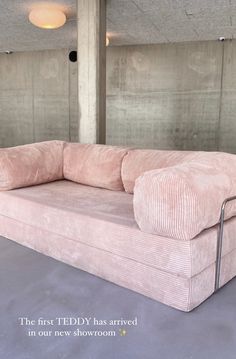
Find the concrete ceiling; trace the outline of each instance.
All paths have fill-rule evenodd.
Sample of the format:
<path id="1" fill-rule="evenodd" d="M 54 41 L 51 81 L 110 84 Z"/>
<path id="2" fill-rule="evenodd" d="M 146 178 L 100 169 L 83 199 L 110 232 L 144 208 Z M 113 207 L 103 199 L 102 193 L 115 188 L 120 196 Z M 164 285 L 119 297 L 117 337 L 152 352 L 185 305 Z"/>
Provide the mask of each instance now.
<path id="1" fill-rule="evenodd" d="M 13 51 L 26 51 L 46 49 L 71 48 L 76 47 L 77 30 L 76 13 L 76 0 L 51 0 L 47 1 L 27 0 L 0 0 L 0 51 L 10 50 Z M 58 4 L 65 11 L 68 21 L 63 27 L 55 30 L 46 30 L 35 27 L 28 21 L 28 15 L 33 6 L 39 3 L 53 3 Z"/>
<path id="2" fill-rule="evenodd" d="M 111 38 L 110 45 L 122 45 L 143 44 L 177 42 L 187 41 L 208 40 L 214 40 L 222 36 L 229 38 L 236 38 L 236 0 L 107 0 L 107 30 Z M 50 0 L 46 2 L 59 4 L 65 10 L 68 20 L 66 25 L 59 29 L 55 30 L 42 30 L 31 25 L 28 20 L 28 13 L 35 3 L 42 3 L 45 1 L 29 0 L 0 0 L 0 51 L 10 50 L 15 51 L 20 51 L 63 48 L 76 48 L 77 29 L 76 22 L 76 0 Z"/>

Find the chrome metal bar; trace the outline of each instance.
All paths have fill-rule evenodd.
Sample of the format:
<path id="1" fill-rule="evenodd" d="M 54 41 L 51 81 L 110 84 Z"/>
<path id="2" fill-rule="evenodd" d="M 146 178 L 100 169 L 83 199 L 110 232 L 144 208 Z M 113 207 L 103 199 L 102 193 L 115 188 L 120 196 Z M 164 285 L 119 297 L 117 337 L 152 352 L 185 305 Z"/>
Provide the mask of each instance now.
<path id="1" fill-rule="evenodd" d="M 221 209 L 219 224 L 217 240 L 217 246 L 216 261 L 215 280 L 215 292 L 219 289 L 220 285 L 220 276 L 221 268 L 222 250 L 223 240 L 224 228 L 225 210 L 227 203 L 231 201 L 236 200 L 236 196 L 226 198 L 222 204 Z"/>

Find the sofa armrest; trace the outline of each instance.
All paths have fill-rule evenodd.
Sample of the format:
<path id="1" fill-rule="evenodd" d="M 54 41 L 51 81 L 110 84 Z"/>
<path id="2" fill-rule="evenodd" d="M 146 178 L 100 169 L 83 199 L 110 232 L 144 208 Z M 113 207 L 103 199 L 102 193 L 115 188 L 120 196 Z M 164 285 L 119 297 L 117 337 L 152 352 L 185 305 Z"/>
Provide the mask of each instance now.
<path id="1" fill-rule="evenodd" d="M 236 191 L 236 159 L 233 167 L 231 163 L 226 161 L 228 155 L 224 154 L 226 158 L 221 161 L 218 160 L 217 164 L 207 162 L 203 163 L 191 162 L 168 168 L 146 172 L 136 180 L 134 192 L 134 208 L 135 218 L 141 230 L 150 233 L 182 240 L 190 240 L 204 230 L 215 225 L 219 222 L 219 216 L 222 203 L 225 199 L 234 195 Z M 226 219 L 236 215 L 236 202 L 228 205 Z"/>
<path id="2" fill-rule="evenodd" d="M 9 190 L 17 188 L 30 186 L 49 182 L 63 178 L 63 153 L 64 141 L 49 141 L 8 148 L 0 148 L 0 191 Z"/>

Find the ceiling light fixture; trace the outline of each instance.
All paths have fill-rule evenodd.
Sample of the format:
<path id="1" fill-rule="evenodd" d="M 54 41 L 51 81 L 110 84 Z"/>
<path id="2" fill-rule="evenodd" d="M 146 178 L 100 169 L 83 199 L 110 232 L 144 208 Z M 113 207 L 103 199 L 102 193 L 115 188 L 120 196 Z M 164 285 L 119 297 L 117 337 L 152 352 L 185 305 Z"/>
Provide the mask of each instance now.
<path id="1" fill-rule="evenodd" d="M 60 10 L 55 8 L 50 8 L 44 7 L 46 8 L 36 8 L 31 11 L 29 15 L 29 19 L 32 24 L 40 28 L 47 29 L 56 29 L 64 25 L 66 21 L 66 16 L 63 11 Z"/>

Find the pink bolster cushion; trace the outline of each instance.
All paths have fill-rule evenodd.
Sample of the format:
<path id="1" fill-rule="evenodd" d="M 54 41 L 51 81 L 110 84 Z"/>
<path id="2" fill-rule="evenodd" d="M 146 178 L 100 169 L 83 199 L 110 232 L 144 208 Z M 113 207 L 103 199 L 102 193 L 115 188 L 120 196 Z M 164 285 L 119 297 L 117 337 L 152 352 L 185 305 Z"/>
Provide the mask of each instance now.
<path id="1" fill-rule="evenodd" d="M 145 172 L 156 169 L 164 168 L 176 165 L 191 159 L 197 156 L 198 152 L 180 151 L 149 150 L 135 149 L 136 150 L 129 151 L 127 155 L 124 159 L 122 165 L 122 177 L 124 188 L 127 193 L 133 193 L 135 182 L 136 179 Z"/>
<path id="2" fill-rule="evenodd" d="M 117 191 L 124 191 L 121 175 L 121 163 L 128 150 L 127 149 L 113 146 L 99 145 L 89 144 L 67 143 L 64 150 L 64 177 L 69 180 L 82 184 Z"/>
<path id="3" fill-rule="evenodd" d="M 60 141 L 49 141 L 45 142 L 31 144 L 8 148 L 0 148 L 0 191 L 9 190 L 17 188 L 30 186 L 49 182 L 63 178 L 63 150 L 64 142 Z"/>
<path id="4" fill-rule="evenodd" d="M 221 154 L 221 161 L 213 162 L 210 166 L 209 161 L 201 163 L 191 162 L 182 164 L 174 167 L 150 171 L 145 173 L 140 177 L 136 181 L 134 192 L 134 210 L 135 218 L 141 230 L 150 233 L 182 240 L 189 240 L 193 238 L 205 229 L 218 224 L 222 202 L 228 197 L 236 195 L 236 156 L 233 155 Z M 226 219 L 236 215 L 236 201 L 227 205 Z M 227 162 L 231 157 L 234 157 L 232 161 Z"/>

